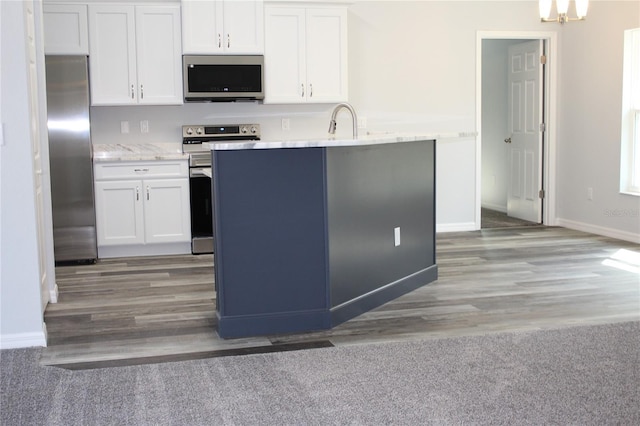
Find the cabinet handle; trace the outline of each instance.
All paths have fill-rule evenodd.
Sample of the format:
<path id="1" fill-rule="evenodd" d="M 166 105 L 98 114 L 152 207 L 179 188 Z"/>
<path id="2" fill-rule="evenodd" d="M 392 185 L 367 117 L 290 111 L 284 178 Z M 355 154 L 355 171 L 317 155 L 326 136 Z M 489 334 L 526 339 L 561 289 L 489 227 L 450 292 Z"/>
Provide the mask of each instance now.
<path id="1" fill-rule="evenodd" d="M 150 198 L 150 189 L 148 185 L 146 188 L 147 202 Z"/>
<path id="2" fill-rule="evenodd" d="M 230 34 L 227 34 L 227 48 L 230 48 Z"/>
<path id="3" fill-rule="evenodd" d="M 221 39 L 221 35 L 219 32 L 218 37 L 218 48 L 221 48 L 222 44 L 220 43 L 222 43 Z"/>
<path id="4" fill-rule="evenodd" d="M 140 88 L 140 89 L 141 99 L 145 98 L 144 97 L 143 86 L 141 83 Z"/>
<path id="5" fill-rule="evenodd" d="M 310 97 L 313 97 L 313 87 L 311 83 L 310 86 Z"/>
<path id="6" fill-rule="evenodd" d="M 305 89 L 304 84 L 301 84 L 301 97 L 304 97 L 305 95 Z"/>
<path id="7" fill-rule="evenodd" d="M 134 86 L 132 83 L 131 88 L 131 98 L 134 99 L 135 99 L 134 90 Z"/>
<path id="8" fill-rule="evenodd" d="M 133 170 L 136 172 L 148 172 L 149 170 L 148 168 L 144 168 L 140 169 L 141 168 L 137 168 Z"/>
<path id="9" fill-rule="evenodd" d="M 139 187 L 136 187 L 136 201 L 139 201 Z"/>

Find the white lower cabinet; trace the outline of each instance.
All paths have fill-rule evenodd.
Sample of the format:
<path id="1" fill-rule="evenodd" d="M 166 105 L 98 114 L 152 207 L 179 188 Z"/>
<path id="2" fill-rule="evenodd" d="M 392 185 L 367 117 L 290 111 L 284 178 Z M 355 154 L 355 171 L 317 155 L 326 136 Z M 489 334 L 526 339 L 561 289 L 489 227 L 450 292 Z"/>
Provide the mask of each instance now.
<path id="1" fill-rule="evenodd" d="M 95 169 L 95 195 L 98 253 L 99 257 L 140 256 L 149 255 L 190 253 L 190 220 L 188 166 L 185 162 L 165 162 L 143 163 L 137 162 L 96 164 Z"/>

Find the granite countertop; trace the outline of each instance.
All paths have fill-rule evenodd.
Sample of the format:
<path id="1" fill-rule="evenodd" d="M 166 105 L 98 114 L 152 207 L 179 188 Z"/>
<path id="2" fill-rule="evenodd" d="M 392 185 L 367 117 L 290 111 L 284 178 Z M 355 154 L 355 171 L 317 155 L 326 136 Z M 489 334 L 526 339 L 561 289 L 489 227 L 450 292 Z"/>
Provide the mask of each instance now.
<path id="1" fill-rule="evenodd" d="M 267 140 L 253 141 L 215 142 L 202 145 L 208 145 L 211 150 L 237 150 L 260 149 L 297 148 L 322 147 L 356 146 L 395 143 L 410 142 L 424 140 L 434 140 L 465 138 L 473 137 L 477 136 L 477 132 L 453 132 L 451 133 L 433 133 L 417 134 L 385 133 L 369 134 L 360 136 L 356 139 L 337 139 L 323 138 L 303 140 L 279 140 L 271 141 Z"/>
<path id="2" fill-rule="evenodd" d="M 177 143 L 146 143 L 142 144 L 97 144 L 93 145 L 93 162 L 137 161 L 175 160 L 188 159 L 188 154 L 183 154 L 181 144 Z"/>

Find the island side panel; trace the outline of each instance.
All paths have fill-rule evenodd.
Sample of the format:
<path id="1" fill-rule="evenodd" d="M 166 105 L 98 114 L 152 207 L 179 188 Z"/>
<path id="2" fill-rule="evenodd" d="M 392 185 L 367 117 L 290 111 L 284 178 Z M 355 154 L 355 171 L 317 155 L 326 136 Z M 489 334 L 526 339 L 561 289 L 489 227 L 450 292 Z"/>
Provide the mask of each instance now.
<path id="1" fill-rule="evenodd" d="M 327 177 L 329 252 L 332 325 L 338 324 L 438 278 L 435 260 L 435 140 L 405 143 L 327 148 Z M 394 228 L 400 228 L 400 246 L 395 245 Z"/>
<path id="2" fill-rule="evenodd" d="M 324 164 L 324 148 L 310 148 L 306 149 L 289 149 L 212 151 L 215 251 L 214 255 L 219 324 L 218 333 L 222 338 L 305 331 L 329 328 L 325 193 Z"/>

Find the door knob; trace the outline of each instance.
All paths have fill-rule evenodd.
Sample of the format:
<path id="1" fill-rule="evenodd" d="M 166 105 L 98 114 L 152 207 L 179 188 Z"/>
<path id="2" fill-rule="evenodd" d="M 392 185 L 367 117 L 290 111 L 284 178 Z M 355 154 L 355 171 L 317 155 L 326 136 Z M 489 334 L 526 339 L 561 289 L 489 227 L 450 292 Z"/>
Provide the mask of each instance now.
<path id="1" fill-rule="evenodd" d="M 512 141 L 510 137 L 505 139 L 504 138 L 504 142 L 510 144 Z"/>

